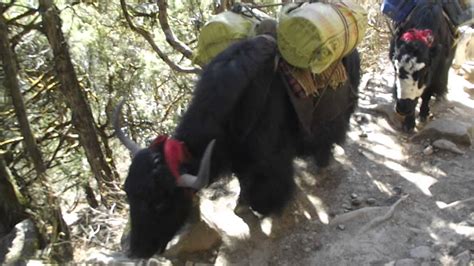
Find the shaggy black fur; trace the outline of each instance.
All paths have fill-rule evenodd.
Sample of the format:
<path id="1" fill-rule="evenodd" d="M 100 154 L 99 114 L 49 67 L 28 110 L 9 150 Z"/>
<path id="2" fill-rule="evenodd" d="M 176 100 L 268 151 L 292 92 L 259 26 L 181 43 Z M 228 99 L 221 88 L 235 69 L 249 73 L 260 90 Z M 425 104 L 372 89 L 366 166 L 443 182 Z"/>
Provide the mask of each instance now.
<path id="1" fill-rule="evenodd" d="M 216 139 L 212 160 L 211 181 L 227 173 L 234 172 L 238 177 L 242 188 L 240 198 L 254 210 L 264 215 L 278 213 L 291 198 L 295 187 L 293 176 L 293 159 L 297 156 L 311 156 L 319 166 L 326 166 L 331 158 L 333 143 L 343 143 L 349 126 L 349 119 L 357 104 L 357 89 L 360 77 L 360 60 L 357 50 L 343 60 L 349 75 L 349 81 L 336 90 L 329 87 L 322 96 L 314 112 L 313 135 L 309 136 L 299 122 L 280 73 L 275 70 L 275 58 L 277 54 L 276 42 L 264 37 L 260 36 L 233 45 L 220 54 L 206 66 L 196 86 L 192 100 L 176 129 L 173 137 L 184 142 L 193 158 L 183 171 L 196 174 L 200 159 L 207 145 L 212 139 Z M 148 257 L 165 249 L 166 245 L 184 223 L 190 212 L 192 196 L 188 189 L 176 187 L 175 180 L 163 162 L 161 146 L 156 152 L 146 148 L 134 157 L 125 185 L 125 189 L 130 203 L 131 227 L 131 256 Z"/>
<path id="2" fill-rule="evenodd" d="M 419 114 L 420 120 L 425 121 L 429 114 L 429 102 L 432 96 L 442 97 L 447 93 L 448 72 L 453 60 L 455 52 L 454 40 L 449 23 L 443 15 L 442 6 L 438 3 L 431 3 L 423 3 L 418 5 L 409 16 L 406 21 L 396 27 L 396 32 L 391 41 L 389 55 L 391 61 L 400 60 L 405 55 L 412 57 L 417 58 L 417 62 L 423 62 L 427 66 L 419 71 L 415 72 L 414 77 L 420 88 L 425 84 L 426 87 L 421 95 L 422 101 Z M 415 126 L 415 109 L 417 105 L 418 99 L 397 99 L 397 90 L 400 90 L 395 83 L 394 88 L 394 96 L 396 99 L 396 109 L 400 114 L 405 115 L 403 123 L 403 129 L 408 132 L 413 130 Z M 399 39 L 409 29 L 432 30 L 434 36 L 432 47 L 430 48 L 420 41 L 405 42 Z M 396 78 L 405 78 L 403 71 L 401 71 Z"/>

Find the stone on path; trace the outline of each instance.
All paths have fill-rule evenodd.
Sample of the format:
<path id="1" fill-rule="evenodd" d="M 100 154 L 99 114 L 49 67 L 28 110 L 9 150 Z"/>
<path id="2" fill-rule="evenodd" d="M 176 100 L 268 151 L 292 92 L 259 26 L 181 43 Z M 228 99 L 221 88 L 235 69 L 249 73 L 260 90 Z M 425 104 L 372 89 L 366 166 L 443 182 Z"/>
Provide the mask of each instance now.
<path id="1" fill-rule="evenodd" d="M 415 266 L 419 265 L 416 260 L 407 258 L 405 259 L 397 260 L 394 265 L 395 266 Z"/>
<path id="2" fill-rule="evenodd" d="M 169 249 L 166 250 L 165 255 L 168 256 L 179 256 L 184 253 L 204 252 L 209 250 L 221 243 L 222 239 L 218 232 L 203 220 L 199 220 L 198 222 L 191 225 L 189 229 L 185 230 L 177 239 L 176 243 L 171 243 Z"/>
<path id="3" fill-rule="evenodd" d="M 461 155 L 465 154 L 465 152 L 458 148 L 456 144 L 448 140 L 444 139 L 439 139 L 433 142 L 433 146 L 438 148 L 444 150 L 450 151 Z"/>
<path id="4" fill-rule="evenodd" d="M 417 247 L 416 247 L 411 250 L 410 251 L 410 255 L 412 258 L 416 258 L 423 259 L 427 260 L 431 258 L 432 254 L 430 247 L 426 246 L 419 246 Z"/>
<path id="5" fill-rule="evenodd" d="M 454 265 L 461 266 L 469 266 L 470 262 L 472 262 L 471 260 L 471 256 L 470 251 L 467 250 L 459 254 L 455 257 L 455 260 Z"/>
<path id="6" fill-rule="evenodd" d="M 445 119 L 436 119 L 428 124 L 419 132 L 410 139 L 413 141 L 419 141 L 425 139 L 446 139 L 458 144 L 470 146 L 472 142 L 471 137 L 468 131 L 469 127 L 462 123 L 457 121 Z"/>

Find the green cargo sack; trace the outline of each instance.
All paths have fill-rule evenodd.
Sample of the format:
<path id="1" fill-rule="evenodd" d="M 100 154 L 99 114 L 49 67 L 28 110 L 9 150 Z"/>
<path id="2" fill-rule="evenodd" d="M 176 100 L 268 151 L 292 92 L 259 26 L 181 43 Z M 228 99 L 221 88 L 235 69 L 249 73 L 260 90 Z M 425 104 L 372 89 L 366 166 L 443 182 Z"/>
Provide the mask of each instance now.
<path id="1" fill-rule="evenodd" d="M 285 60 L 292 65 L 301 68 L 310 68 L 313 73 L 321 73 L 333 63 L 351 52 L 364 37 L 367 24 L 367 13 L 362 7 L 348 0 L 342 0 L 335 3 L 305 3 L 299 6 L 296 4 L 289 4 L 282 9 L 278 18 L 277 39 L 279 50 Z"/>
<path id="2" fill-rule="evenodd" d="M 215 56 L 226 48 L 231 44 L 239 40 L 241 40 L 253 35 L 252 31 L 257 20 L 231 11 L 226 11 L 212 17 L 202 28 L 198 40 L 197 50 L 194 55 L 193 62 L 200 65 L 205 65 Z"/>

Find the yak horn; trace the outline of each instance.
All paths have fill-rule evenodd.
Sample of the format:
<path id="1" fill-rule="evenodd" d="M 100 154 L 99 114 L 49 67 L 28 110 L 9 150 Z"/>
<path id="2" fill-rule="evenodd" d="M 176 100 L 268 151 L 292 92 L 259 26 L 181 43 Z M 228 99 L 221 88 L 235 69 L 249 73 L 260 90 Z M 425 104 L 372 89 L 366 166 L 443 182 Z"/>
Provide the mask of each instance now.
<path id="1" fill-rule="evenodd" d="M 192 188 L 196 190 L 199 190 L 206 186 L 209 182 L 210 172 L 211 160 L 214 144 L 215 146 L 215 139 L 213 139 L 207 146 L 200 163 L 199 171 L 197 176 L 189 174 L 182 174 L 177 185 L 180 187 L 187 187 Z"/>
<path id="2" fill-rule="evenodd" d="M 122 130 L 120 124 L 119 117 L 125 101 L 123 98 L 119 103 L 114 110 L 113 115 L 113 125 L 115 132 L 116 135 L 122 144 L 131 152 L 133 157 L 141 148 L 140 147 L 140 146 L 128 137 L 125 134 Z"/>

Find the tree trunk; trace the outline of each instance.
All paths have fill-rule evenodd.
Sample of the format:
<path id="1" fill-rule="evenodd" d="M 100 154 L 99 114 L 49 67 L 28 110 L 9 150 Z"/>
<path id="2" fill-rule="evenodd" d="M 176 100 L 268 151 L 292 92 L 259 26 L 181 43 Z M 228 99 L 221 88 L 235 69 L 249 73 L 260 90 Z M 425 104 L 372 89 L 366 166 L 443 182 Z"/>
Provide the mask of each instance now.
<path id="1" fill-rule="evenodd" d="M 103 200 L 107 198 L 108 189 L 114 191 L 118 190 L 115 182 L 118 178 L 114 173 L 108 164 L 101 147 L 96 131 L 96 125 L 88 102 L 79 84 L 75 70 L 70 57 L 68 46 L 61 29 L 61 21 L 58 10 L 51 0 L 40 0 L 40 11 L 42 18 L 42 23 L 44 27 L 44 31 L 53 50 L 56 75 L 60 83 L 60 90 L 64 97 L 66 102 L 72 113 L 72 122 L 79 135 L 79 140 L 85 151 L 86 156 L 99 186 Z"/>
<path id="2" fill-rule="evenodd" d="M 93 208 L 97 208 L 99 205 L 99 204 L 96 199 L 95 194 L 92 188 L 89 184 L 85 184 L 81 186 L 83 187 L 86 197 L 86 201 L 88 202 L 89 206 Z"/>
<path id="3" fill-rule="evenodd" d="M 15 225 L 21 221 L 27 218 L 27 216 L 24 210 L 24 206 L 20 202 L 18 191 L 13 185 L 11 176 L 5 164 L 4 160 L 0 154 L 0 238 L 12 230 Z"/>
<path id="4" fill-rule="evenodd" d="M 31 197 L 35 199 L 42 199 L 47 203 L 43 206 L 35 206 L 36 202 L 31 204 L 39 219 L 33 219 L 39 224 L 44 224 L 40 229 L 41 233 L 48 239 L 51 245 L 52 255 L 58 262 L 65 262 L 71 260 L 73 255 L 69 230 L 66 224 L 63 220 L 58 199 L 53 194 L 46 177 L 46 166 L 43 160 L 41 152 L 37 144 L 29 123 L 17 77 L 17 65 L 12 47 L 9 42 L 7 20 L 0 14 L 0 55 L 5 75 L 5 86 L 9 91 L 27 152 L 32 161 L 38 177 L 39 185 L 40 189 L 31 189 Z M 53 230 L 49 233 L 47 227 Z"/>
<path id="5" fill-rule="evenodd" d="M 5 74 L 5 86 L 9 92 L 20 127 L 21 134 L 25 143 L 25 147 L 33 163 L 35 169 L 38 174 L 42 174 L 46 172 L 46 168 L 42 156 L 30 127 L 25 108 L 22 95 L 19 86 L 17 78 L 17 65 L 13 53 L 9 44 L 7 23 L 5 22 L 3 16 L 0 19 L 0 52 Z"/>

